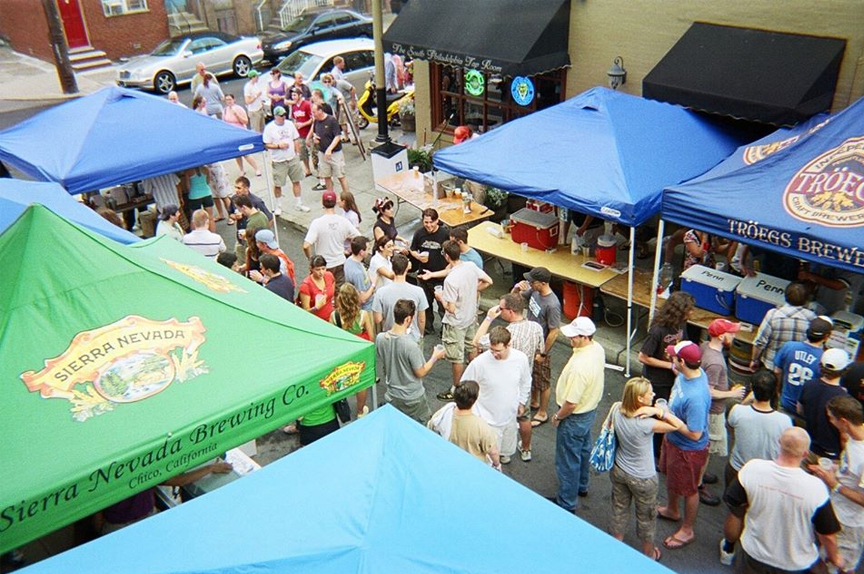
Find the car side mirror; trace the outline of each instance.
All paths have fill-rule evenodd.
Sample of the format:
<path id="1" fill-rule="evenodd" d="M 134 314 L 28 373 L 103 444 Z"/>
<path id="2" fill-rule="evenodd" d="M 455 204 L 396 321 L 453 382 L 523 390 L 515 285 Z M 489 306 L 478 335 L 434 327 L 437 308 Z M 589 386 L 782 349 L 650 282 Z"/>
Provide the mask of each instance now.
<path id="1" fill-rule="evenodd" d="M 187 50 L 182 53 L 183 58 L 188 58 L 192 56 L 194 54 L 190 51 Z"/>

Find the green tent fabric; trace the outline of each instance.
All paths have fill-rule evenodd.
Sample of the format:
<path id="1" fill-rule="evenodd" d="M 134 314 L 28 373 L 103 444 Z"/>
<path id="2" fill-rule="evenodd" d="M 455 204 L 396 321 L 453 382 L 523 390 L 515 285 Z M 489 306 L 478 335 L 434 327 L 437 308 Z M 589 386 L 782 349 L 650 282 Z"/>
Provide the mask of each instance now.
<path id="1" fill-rule="evenodd" d="M 124 246 L 68 222 L 42 206 L 33 205 L 0 238 L 0 366 L 2 374 L 0 453 L 6 471 L 0 490 L 0 552 L 13 548 L 192 468 L 237 445 L 275 429 L 297 417 L 374 384 L 374 346 L 319 319 L 166 237 Z"/>

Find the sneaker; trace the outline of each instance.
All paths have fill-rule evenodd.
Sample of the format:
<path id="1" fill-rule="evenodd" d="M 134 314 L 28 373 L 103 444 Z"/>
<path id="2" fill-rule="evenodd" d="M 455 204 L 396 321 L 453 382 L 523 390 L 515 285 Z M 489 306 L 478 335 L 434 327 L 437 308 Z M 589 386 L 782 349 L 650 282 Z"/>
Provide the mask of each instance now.
<path id="1" fill-rule="evenodd" d="M 453 396 L 452 392 L 448 390 L 448 391 L 443 392 L 436 395 L 436 398 L 440 401 L 449 402 L 453 400 Z"/>
<path id="2" fill-rule="evenodd" d="M 719 544 L 719 559 L 721 564 L 725 566 L 732 566 L 734 561 L 735 553 L 734 548 L 732 553 L 724 551 L 725 542 L 725 538 L 721 538 Z"/>
<path id="3" fill-rule="evenodd" d="M 509 464 L 511 461 L 511 457 L 506 455 L 500 455 L 500 462 L 502 465 Z"/>
<path id="4" fill-rule="evenodd" d="M 520 448 L 519 450 L 520 454 L 520 457 L 523 462 L 530 462 L 532 459 L 532 454 L 530 449 L 525 450 Z"/>
<path id="5" fill-rule="evenodd" d="M 363 417 L 368 414 L 370 408 L 366 405 L 364 405 L 363 409 L 358 413 L 357 414 L 357 419 L 359 419 Z"/>
<path id="6" fill-rule="evenodd" d="M 277 205 L 274 209 L 273 211 L 273 215 L 276 216 L 280 216 L 282 215 L 282 211 L 280 206 Z"/>
<path id="7" fill-rule="evenodd" d="M 719 506 L 721 502 L 720 498 L 712 494 L 706 489 L 703 487 L 698 488 L 699 495 L 699 499 L 701 503 L 710 506 Z"/>
<path id="8" fill-rule="evenodd" d="M 322 191 L 326 190 L 326 185 L 324 185 L 319 183 L 312 187 L 313 190 L 318 191 Z"/>
<path id="9" fill-rule="evenodd" d="M 712 484 L 716 484 L 719 480 L 718 476 L 708 472 L 705 472 L 703 476 L 702 483 L 710 485 Z"/>
<path id="10" fill-rule="evenodd" d="M 302 204 L 296 204 L 294 208 L 296 211 L 305 212 L 303 213 L 310 212 L 310 208 Z"/>

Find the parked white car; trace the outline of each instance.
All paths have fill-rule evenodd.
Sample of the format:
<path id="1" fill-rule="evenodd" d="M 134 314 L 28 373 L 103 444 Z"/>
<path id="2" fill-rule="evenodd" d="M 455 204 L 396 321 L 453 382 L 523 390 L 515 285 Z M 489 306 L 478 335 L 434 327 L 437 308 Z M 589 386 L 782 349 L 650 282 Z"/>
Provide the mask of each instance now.
<path id="1" fill-rule="evenodd" d="M 134 58 L 122 65 L 118 71 L 117 84 L 121 86 L 149 89 L 165 94 L 173 90 L 179 85 L 190 83 L 196 71 L 195 65 L 199 62 L 203 62 L 211 73 L 218 76 L 232 74 L 245 78 L 249 71 L 263 60 L 261 41 L 255 37 L 244 37 L 210 31 L 190 34 L 164 41 L 149 55 Z"/>
<path id="2" fill-rule="evenodd" d="M 374 44 L 372 40 L 367 38 L 350 39 L 326 41 L 310 44 L 299 49 L 281 61 L 277 67 L 281 72 L 284 78 L 293 77 L 295 73 L 300 72 L 308 83 L 320 80 L 322 74 L 331 72 L 334 65 L 333 61 L 336 56 L 343 56 L 346 65 L 343 72 L 347 80 L 354 86 L 359 98 L 363 91 L 365 83 L 374 71 Z"/>

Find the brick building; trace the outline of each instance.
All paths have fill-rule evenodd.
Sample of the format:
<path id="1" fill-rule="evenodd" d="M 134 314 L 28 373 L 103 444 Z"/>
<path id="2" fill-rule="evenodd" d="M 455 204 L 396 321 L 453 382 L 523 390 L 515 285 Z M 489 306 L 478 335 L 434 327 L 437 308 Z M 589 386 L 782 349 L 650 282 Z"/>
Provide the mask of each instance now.
<path id="1" fill-rule="evenodd" d="M 112 59 L 149 52 L 160 42 L 169 36 L 167 16 L 164 0 L 56 0 L 74 67 L 79 70 L 100 65 L 106 57 Z M 3 0 L 0 4 L 0 33 L 9 40 L 14 50 L 46 60 L 52 60 L 47 21 L 41 3 L 33 0 Z"/>

